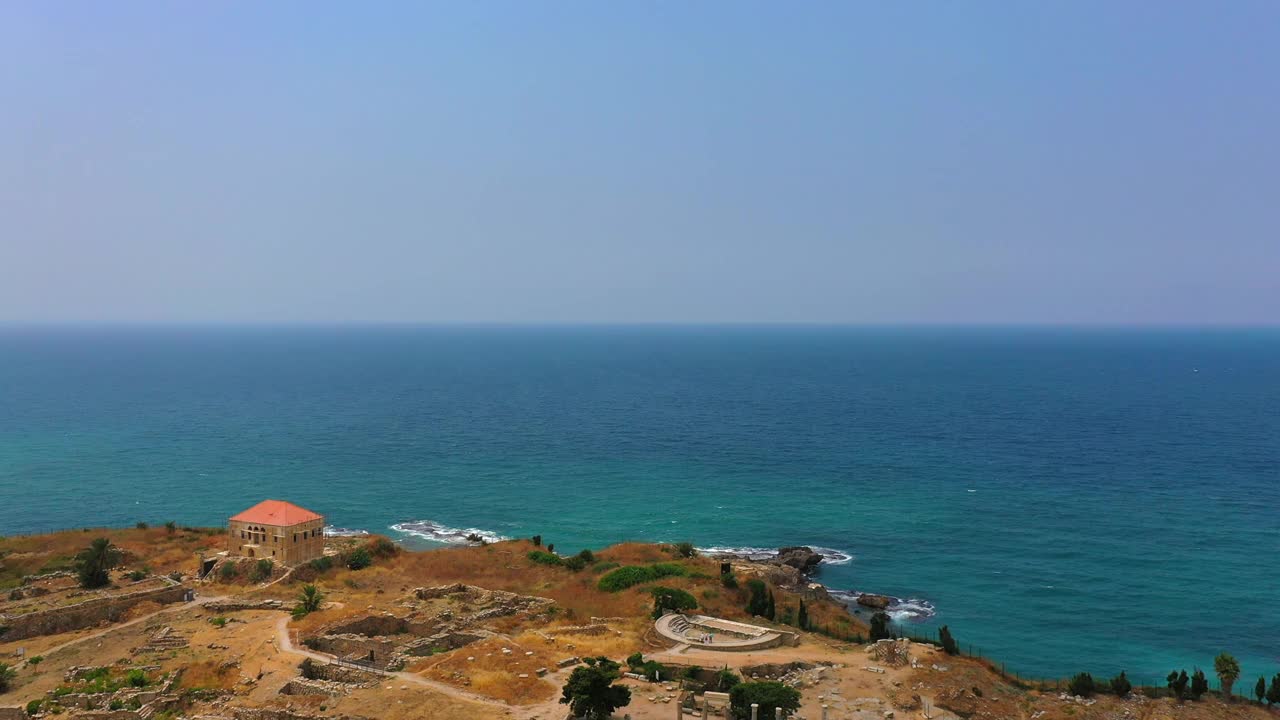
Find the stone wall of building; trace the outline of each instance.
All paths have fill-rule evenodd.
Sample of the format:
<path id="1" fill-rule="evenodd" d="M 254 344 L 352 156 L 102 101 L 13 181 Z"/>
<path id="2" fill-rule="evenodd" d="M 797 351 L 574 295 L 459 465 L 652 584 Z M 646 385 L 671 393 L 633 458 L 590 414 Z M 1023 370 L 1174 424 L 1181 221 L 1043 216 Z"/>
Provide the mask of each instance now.
<path id="1" fill-rule="evenodd" d="M 228 547 L 230 554 L 261 559 L 269 559 L 284 565 L 295 566 L 323 556 L 325 540 L 323 530 L 325 523 L 323 518 L 289 526 L 276 526 L 234 521 L 229 521 L 228 534 Z"/>
<path id="2" fill-rule="evenodd" d="M 82 603 L 11 617 L 0 617 L 0 625 L 9 628 L 2 638 L 7 642 L 39 636 L 68 632 L 103 623 L 119 621 L 131 609 L 141 602 L 152 602 L 166 604 L 184 601 L 189 589 L 181 585 L 174 586 L 94 599 Z"/>

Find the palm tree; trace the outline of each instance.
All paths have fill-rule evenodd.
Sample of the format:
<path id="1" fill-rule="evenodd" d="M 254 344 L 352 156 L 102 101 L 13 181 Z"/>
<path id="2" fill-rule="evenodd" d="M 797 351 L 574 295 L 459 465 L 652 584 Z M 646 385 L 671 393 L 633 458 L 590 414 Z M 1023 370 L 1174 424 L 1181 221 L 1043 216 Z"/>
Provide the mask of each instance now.
<path id="1" fill-rule="evenodd" d="M 168 534 L 173 535 L 176 531 L 177 527 L 176 522 L 171 520 L 166 522 L 164 526 Z"/>
<path id="2" fill-rule="evenodd" d="M 117 565 L 121 559 L 121 553 L 111 542 L 108 538 L 97 538 L 91 542 L 90 546 L 76 556 L 76 564 L 80 585 L 85 588 L 92 588 L 103 587 L 109 583 L 109 570 Z"/>
<path id="3" fill-rule="evenodd" d="M 1216 657 L 1214 663 L 1215 671 L 1221 681 L 1222 693 L 1226 701 L 1230 703 L 1232 692 L 1232 686 L 1239 677 L 1240 673 L 1240 667 L 1238 661 L 1231 655 L 1224 652 Z"/>
<path id="4" fill-rule="evenodd" d="M 301 617 L 312 612 L 319 610 L 323 602 L 324 596 L 314 584 L 307 584 L 303 586 L 298 598 L 298 604 L 293 611 L 294 617 Z"/>

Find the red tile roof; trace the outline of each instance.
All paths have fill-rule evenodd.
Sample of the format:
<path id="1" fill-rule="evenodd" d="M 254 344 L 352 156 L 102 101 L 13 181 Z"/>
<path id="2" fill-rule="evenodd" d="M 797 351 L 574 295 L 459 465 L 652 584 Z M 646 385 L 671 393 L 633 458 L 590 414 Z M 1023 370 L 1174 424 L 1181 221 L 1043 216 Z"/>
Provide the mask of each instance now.
<path id="1" fill-rule="evenodd" d="M 289 526 L 311 521 L 323 519 L 321 515 L 288 502 L 277 500 L 264 500 L 258 504 L 230 518 L 231 521 L 243 522 L 276 526 Z"/>

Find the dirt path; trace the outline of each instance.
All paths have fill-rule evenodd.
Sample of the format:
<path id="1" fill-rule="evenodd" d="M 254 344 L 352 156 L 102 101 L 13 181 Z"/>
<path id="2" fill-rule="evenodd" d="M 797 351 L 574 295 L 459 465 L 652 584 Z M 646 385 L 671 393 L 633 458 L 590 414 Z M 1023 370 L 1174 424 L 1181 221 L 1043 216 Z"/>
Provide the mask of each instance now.
<path id="1" fill-rule="evenodd" d="M 509 710 L 510 706 L 505 703 L 440 682 L 433 681 L 412 673 L 404 672 L 384 672 L 383 674 L 387 677 L 427 687 L 449 696 Z M 326 663 L 336 658 L 332 655 L 294 646 L 288 627 L 289 616 L 279 618 L 276 624 L 276 635 L 277 647 L 281 652 L 306 657 Z"/>
<path id="2" fill-rule="evenodd" d="M 109 627 L 46 649 L 40 655 L 45 656 L 51 656 L 58 652 L 81 643 L 100 638 L 115 632 L 153 619 L 163 614 L 177 612 L 201 606 L 205 604 L 227 599 L 228 596 L 210 596 L 208 597 L 199 597 L 191 602 L 172 605 L 140 617 L 122 623 L 114 624 Z M 25 666 L 25 662 L 18 667 Z"/>

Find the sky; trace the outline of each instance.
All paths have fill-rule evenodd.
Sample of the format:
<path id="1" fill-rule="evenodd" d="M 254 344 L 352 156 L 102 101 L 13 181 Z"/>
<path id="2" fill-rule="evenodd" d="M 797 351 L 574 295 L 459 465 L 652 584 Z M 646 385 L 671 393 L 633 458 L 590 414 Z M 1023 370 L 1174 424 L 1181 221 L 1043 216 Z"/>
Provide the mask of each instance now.
<path id="1" fill-rule="evenodd" d="M 448 2 L 34 2 L 0 2 L 0 322 L 242 323 L 607 323 L 690 322 L 830 323 L 1277 324 L 1280 314 L 1280 4 L 1271 0 L 1226 2 Z"/>

